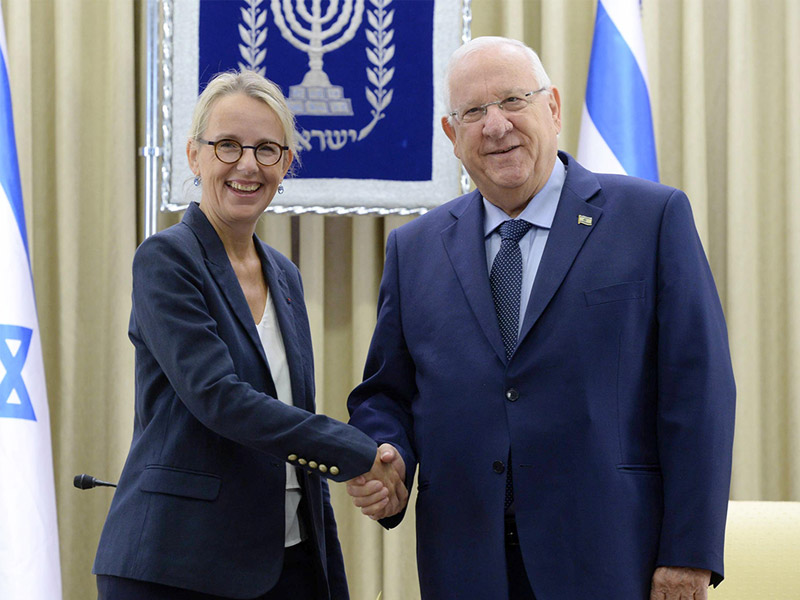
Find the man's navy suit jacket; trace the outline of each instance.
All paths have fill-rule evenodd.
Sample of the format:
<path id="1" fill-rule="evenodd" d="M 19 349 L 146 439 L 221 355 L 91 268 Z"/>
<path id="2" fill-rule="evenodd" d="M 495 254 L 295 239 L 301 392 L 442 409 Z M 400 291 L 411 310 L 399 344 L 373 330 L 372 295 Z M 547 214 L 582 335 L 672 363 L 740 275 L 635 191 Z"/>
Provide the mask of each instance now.
<path id="1" fill-rule="evenodd" d="M 409 485 L 419 467 L 416 509 L 419 575 L 423 598 L 507 598 L 503 532 L 505 463 L 512 456 L 517 527 L 525 564 L 537 600 L 591 599 L 648 599 L 652 573 L 658 564 L 712 569 L 715 583 L 722 578 L 724 529 L 730 481 L 735 392 L 723 313 L 686 196 L 678 190 L 638 179 L 589 173 L 565 153 L 558 154 L 567 167 L 566 179 L 526 312 L 516 352 L 507 362 L 490 291 L 484 241 L 482 200 L 477 191 L 454 200 L 390 233 L 375 329 L 362 382 L 349 399 L 351 422 L 378 441 L 396 444 L 407 464 Z M 402 515 L 382 521 L 388 528 L 398 523 Z"/>
<path id="2" fill-rule="evenodd" d="M 284 546 L 286 459 L 291 454 L 339 469 L 333 480 L 344 481 L 369 470 L 376 455 L 376 443 L 362 433 L 328 417 L 315 414 L 312 345 L 299 272 L 289 260 L 254 237 L 277 315 L 289 365 L 294 407 L 279 401 L 252 315 L 219 237 L 200 209 L 191 203 L 181 223 L 147 239 L 136 252 L 133 268 L 133 303 L 129 334 L 136 350 L 136 400 L 133 442 L 102 534 L 93 572 L 133 578 L 234 598 L 254 598 L 275 585 L 281 571 Z M 331 598 L 348 598 L 342 558 L 325 479 L 305 470 L 300 478 L 306 503 L 305 521 L 328 581 Z"/>

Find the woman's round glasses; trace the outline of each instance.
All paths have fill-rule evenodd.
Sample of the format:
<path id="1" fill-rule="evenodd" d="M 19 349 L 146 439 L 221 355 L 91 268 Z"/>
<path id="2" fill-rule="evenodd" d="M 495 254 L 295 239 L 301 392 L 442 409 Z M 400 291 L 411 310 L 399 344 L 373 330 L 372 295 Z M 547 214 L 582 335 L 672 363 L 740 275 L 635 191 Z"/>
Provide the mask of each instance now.
<path id="1" fill-rule="evenodd" d="M 246 145 L 242 145 L 238 141 L 230 139 L 224 139 L 216 141 L 212 141 L 196 138 L 197 143 L 210 145 L 214 147 L 215 156 L 221 161 L 227 164 L 232 164 L 238 162 L 241 158 L 245 149 L 253 149 L 256 161 L 263 166 L 271 166 L 277 164 L 280 160 L 284 151 L 290 150 L 288 146 L 282 146 L 276 142 L 264 142 L 256 146 Z"/>

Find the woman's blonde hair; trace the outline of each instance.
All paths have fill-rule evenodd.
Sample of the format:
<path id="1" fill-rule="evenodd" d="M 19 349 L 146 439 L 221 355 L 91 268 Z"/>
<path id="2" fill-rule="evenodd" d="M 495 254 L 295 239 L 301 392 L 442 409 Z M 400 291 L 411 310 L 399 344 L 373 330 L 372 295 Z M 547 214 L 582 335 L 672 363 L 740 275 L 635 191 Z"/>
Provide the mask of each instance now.
<path id="1" fill-rule="evenodd" d="M 279 86 L 254 71 L 248 70 L 222 72 L 216 75 L 207 85 L 198 98 L 193 114 L 189 136 L 193 140 L 203 137 L 214 105 L 220 98 L 239 93 L 263 102 L 277 114 L 284 136 L 282 143 L 290 148 L 294 157 L 298 159 L 299 146 L 296 135 L 296 121 Z"/>

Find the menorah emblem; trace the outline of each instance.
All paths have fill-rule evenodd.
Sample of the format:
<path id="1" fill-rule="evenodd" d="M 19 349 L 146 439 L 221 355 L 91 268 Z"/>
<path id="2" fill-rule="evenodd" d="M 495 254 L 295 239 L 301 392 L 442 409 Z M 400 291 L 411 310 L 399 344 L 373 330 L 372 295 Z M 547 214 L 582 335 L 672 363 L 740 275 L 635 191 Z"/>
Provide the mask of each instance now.
<path id="1" fill-rule="evenodd" d="M 364 0 L 340 0 L 328 0 L 328 7 L 323 13 L 321 0 L 311 0 L 310 10 L 306 0 L 272 0 L 271 5 L 274 20 L 284 38 L 296 48 L 309 54 L 309 69 L 300 84 L 290 86 L 289 106 L 296 115 L 333 116 L 353 116 L 351 100 L 345 97 L 342 86 L 333 85 L 323 69 L 323 54 L 337 49 L 352 40 L 361 23 L 364 9 Z M 305 21 L 306 26 L 298 20 L 298 15 Z"/>

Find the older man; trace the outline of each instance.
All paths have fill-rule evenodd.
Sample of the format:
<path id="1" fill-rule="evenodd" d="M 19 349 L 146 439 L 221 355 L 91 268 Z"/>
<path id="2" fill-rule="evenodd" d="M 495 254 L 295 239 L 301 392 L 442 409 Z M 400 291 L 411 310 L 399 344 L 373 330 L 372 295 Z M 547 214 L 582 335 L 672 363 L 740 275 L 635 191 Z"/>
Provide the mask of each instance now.
<path id="1" fill-rule="evenodd" d="M 389 237 L 376 326 L 362 383 L 350 396 L 351 423 L 399 452 L 384 452 L 410 486 L 418 466 L 417 530 L 419 575 L 423 599 L 574 599 L 705 599 L 708 584 L 721 581 L 723 541 L 730 477 L 735 394 L 724 317 L 686 196 L 679 190 L 633 178 L 590 173 L 557 148 L 561 124 L 560 97 L 534 52 L 519 42 L 502 38 L 478 38 L 455 51 L 446 78 L 450 114 L 442 119 L 443 130 L 478 188 L 397 229 Z M 403 518 L 402 503 L 363 478 L 348 485 L 357 507 L 390 528 Z"/>

